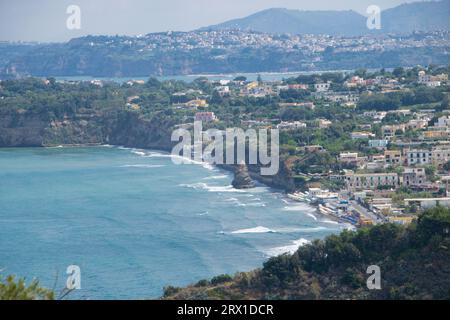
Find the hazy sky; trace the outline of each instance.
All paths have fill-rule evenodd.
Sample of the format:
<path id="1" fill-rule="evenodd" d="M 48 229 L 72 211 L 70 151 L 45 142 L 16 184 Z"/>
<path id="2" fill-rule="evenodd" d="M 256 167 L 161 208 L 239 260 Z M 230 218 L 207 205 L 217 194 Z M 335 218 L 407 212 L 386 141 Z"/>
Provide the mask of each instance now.
<path id="1" fill-rule="evenodd" d="M 369 5 L 376 4 L 382 9 L 390 8 L 403 3 L 413 1 L 399 0 L 345 0 L 339 1 L 323 0 L 180 0 L 0 0 L 0 41 L 8 40 L 37 41 L 65 41 L 71 38 L 89 34 L 106 34 L 110 35 L 121 34 L 133 35 L 172 30 L 186 31 L 222 22 L 230 19 L 243 17 L 263 9 L 278 7 L 306 10 L 347 10 L 352 9 L 363 14 Z M 81 30 L 69 30 L 66 26 L 66 21 L 68 17 L 66 10 L 69 5 L 78 5 L 81 10 Z"/>

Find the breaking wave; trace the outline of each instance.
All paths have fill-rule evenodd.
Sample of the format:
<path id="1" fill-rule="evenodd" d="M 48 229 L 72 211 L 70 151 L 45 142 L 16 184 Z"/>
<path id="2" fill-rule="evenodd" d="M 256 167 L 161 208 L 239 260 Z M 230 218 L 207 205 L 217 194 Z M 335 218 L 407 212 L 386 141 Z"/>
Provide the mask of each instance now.
<path id="1" fill-rule="evenodd" d="M 128 165 L 125 165 L 119 166 L 123 168 L 129 168 L 127 167 L 134 168 L 154 168 L 165 167 L 165 165 L 159 165 L 143 164 L 132 164 Z"/>
<path id="2" fill-rule="evenodd" d="M 224 186 L 212 186 L 208 185 L 205 183 L 196 183 L 192 184 L 180 184 L 179 186 L 183 187 L 192 188 L 198 190 L 206 190 L 209 192 L 245 192 L 245 190 L 235 189 L 232 185 Z"/>
<path id="3" fill-rule="evenodd" d="M 253 228 L 242 229 L 236 230 L 231 232 L 231 234 L 238 234 L 257 233 L 273 233 L 277 232 L 273 230 L 262 226 L 258 226 Z"/>
<path id="4" fill-rule="evenodd" d="M 265 253 L 266 254 L 271 257 L 280 255 L 286 253 L 292 254 L 296 251 L 297 251 L 299 247 L 309 243 L 308 239 L 301 238 L 300 239 L 292 241 L 292 244 L 290 245 L 283 246 L 271 248 L 266 250 Z"/>

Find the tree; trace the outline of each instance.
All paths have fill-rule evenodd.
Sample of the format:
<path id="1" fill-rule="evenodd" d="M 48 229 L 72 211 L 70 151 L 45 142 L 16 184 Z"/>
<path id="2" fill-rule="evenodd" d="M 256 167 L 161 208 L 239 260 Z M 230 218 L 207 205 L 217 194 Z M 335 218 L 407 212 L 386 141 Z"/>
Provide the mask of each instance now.
<path id="1" fill-rule="evenodd" d="M 448 109 L 450 107 L 449 98 L 447 94 L 446 94 L 443 99 L 440 106 L 440 111 Z"/>
<path id="2" fill-rule="evenodd" d="M 149 78 L 147 82 L 147 86 L 150 88 L 154 88 L 156 89 L 160 88 L 161 84 L 161 82 L 157 79 L 153 77 Z"/>
<path id="3" fill-rule="evenodd" d="M 221 274 L 223 275 L 219 275 L 212 278 L 210 282 L 212 283 L 210 284 L 216 285 L 222 283 L 228 282 L 233 280 L 233 279 L 230 275 L 226 274 Z"/>
<path id="4" fill-rule="evenodd" d="M 247 81 L 247 78 L 244 76 L 238 76 L 234 78 L 234 81 L 238 81 L 238 82 L 242 81 L 243 82 Z"/>
<path id="5" fill-rule="evenodd" d="M 450 161 L 446 162 L 443 166 L 443 169 L 447 171 L 450 171 Z"/>
<path id="6" fill-rule="evenodd" d="M 363 78 L 366 77 L 367 73 L 367 70 L 363 68 L 359 69 L 357 69 L 354 73 L 355 75 Z"/>
<path id="7" fill-rule="evenodd" d="M 403 68 L 402 67 L 398 67 L 394 69 L 392 73 L 393 73 L 394 76 L 398 78 L 404 76 L 405 73 Z"/>
<path id="8" fill-rule="evenodd" d="M 257 78 L 257 82 L 261 85 L 263 82 L 262 78 L 260 74 L 258 74 Z"/>
<path id="9" fill-rule="evenodd" d="M 432 165 L 429 165 L 425 167 L 425 173 L 427 177 L 427 179 L 433 182 L 437 179 L 435 175 L 436 171 L 436 167 Z"/>
<path id="10" fill-rule="evenodd" d="M 5 280 L 0 279 L 0 300 L 51 300 L 55 299 L 53 291 L 40 287 L 38 280 L 34 280 L 27 286 L 24 279 L 22 278 L 16 281 L 14 276 L 9 275 Z"/>

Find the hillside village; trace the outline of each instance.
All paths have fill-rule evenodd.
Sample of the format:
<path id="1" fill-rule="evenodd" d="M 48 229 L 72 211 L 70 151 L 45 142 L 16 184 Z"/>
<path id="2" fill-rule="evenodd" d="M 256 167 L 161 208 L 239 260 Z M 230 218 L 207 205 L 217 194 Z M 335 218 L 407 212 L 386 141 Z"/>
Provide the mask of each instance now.
<path id="1" fill-rule="evenodd" d="M 292 166 L 297 189 L 289 195 L 293 200 L 317 203 L 321 212 L 356 225 L 375 224 L 385 222 L 410 223 L 421 210 L 438 205 L 450 206 L 449 188 L 450 152 L 450 109 L 448 105 L 448 71 L 440 72 L 422 69 L 408 70 L 399 68 L 392 71 L 370 74 L 364 71 L 340 77 L 336 75 L 308 76 L 280 81 L 247 81 L 243 76 L 235 79 L 211 82 L 212 94 L 208 95 L 198 91 L 176 92 L 177 97 L 193 95 L 197 98 L 172 105 L 177 109 L 195 109 L 195 119 L 220 125 L 224 110 L 216 105 L 232 105 L 234 100 L 247 99 L 265 100 L 269 104 L 278 106 L 276 117 L 255 116 L 258 112 L 242 113 L 239 117 L 241 128 L 277 128 L 283 131 L 286 139 L 281 149 L 291 158 L 295 159 Z M 313 144 L 318 138 L 307 133 L 315 130 L 316 135 L 328 134 L 342 125 L 342 116 L 352 130 L 339 133 L 334 137 L 323 137 L 325 145 Z M 344 118 L 352 113 L 351 121 Z M 334 144 L 334 140 L 341 140 L 338 145 Z M 327 159 L 325 164 L 319 157 Z M 330 151 L 328 144 L 334 145 Z"/>
<path id="2" fill-rule="evenodd" d="M 191 82 L 175 81 L 160 81 L 154 78 L 116 83 L 104 80 L 80 81 L 48 79 L 3 80 L 0 84 L 0 110 L 15 110 L 18 115 L 34 112 L 44 112 L 63 119 L 52 121 L 52 128 L 63 131 L 72 116 L 79 120 L 81 128 L 74 131 L 85 132 L 100 110 L 120 110 L 175 127 L 192 128 L 193 121 L 202 121 L 204 130 L 211 128 L 222 130 L 229 127 L 252 128 L 278 128 L 280 132 L 280 151 L 283 180 L 275 186 L 284 189 L 292 200 L 313 203 L 321 213 L 357 226 L 387 222 L 409 223 L 424 209 L 438 205 L 450 206 L 450 114 L 448 82 L 449 66 L 419 67 L 371 71 L 363 69 L 342 73 L 305 74 L 276 81 L 268 81 L 259 76 L 253 81 L 242 75 L 218 80 L 200 77 Z M 74 96 L 74 103 L 64 104 L 67 98 L 61 91 Z"/>
<path id="3" fill-rule="evenodd" d="M 133 36 L 89 36 L 73 39 L 63 44 L 16 43 L 0 42 L 0 79 L 12 79 L 27 76 L 78 76 L 82 75 L 99 77 L 162 76 L 186 74 L 200 74 L 250 72 L 284 72 L 326 70 L 349 70 L 360 67 L 375 68 L 402 66 L 412 66 L 433 61 L 438 64 L 447 64 L 450 39 L 450 32 L 443 30 L 439 31 L 418 31 L 408 34 L 372 34 L 357 36 L 339 36 L 327 34 L 275 34 L 243 30 L 230 29 L 181 32 L 164 32 Z M 78 63 L 67 63 L 75 60 Z"/>

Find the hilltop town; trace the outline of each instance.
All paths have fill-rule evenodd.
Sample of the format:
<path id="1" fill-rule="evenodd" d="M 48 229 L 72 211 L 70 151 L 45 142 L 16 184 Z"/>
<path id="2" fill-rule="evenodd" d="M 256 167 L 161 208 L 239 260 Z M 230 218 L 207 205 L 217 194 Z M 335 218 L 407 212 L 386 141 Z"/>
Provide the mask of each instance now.
<path id="1" fill-rule="evenodd" d="M 318 204 L 319 212 L 356 225 L 376 224 L 386 222 L 409 224 L 421 210 L 438 205 L 450 206 L 449 189 L 448 185 L 450 164 L 450 112 L 448 104 L 448 68 L 419 68 L 407 69 L 397 68 L 390 72 L 382 71 L 371 73 L 361 70 L 346 75 L 325 73 L 320 75 L 302 76 L 281 81 L 245 81 L 244 77 L 210 83 L 212 95 L 197 91 L 180 92 L 173 94 L 178 97 L 191 95 L 197 97 L 184 103 L 173 103 L 173 109 L 196 109 L 195 119 L 214 123 L 219 127 L 225 123 L 233 123 L 245 128 L 277 128 L 281 130 L 281 151 L 290 167 L 295 186 L 290 188 L 289 196 L 292 200 Z M 253 102 L 238 118 L 229 116 L 243 99 Z"/>
<path id="2" fill-rule="evenodd" d="M 110 77 L 163 76 L 188 74 L 262 72 L 282 72 L 328 70 L 347 70 L 359 68 L 390 68 L 401 66 L 427 65 L 431 60 L 436 64 L 447 64 L 450 45 L 450 33 L 446 31 L 418 31 L 408 34 L 381 34 L 354 36 L 340 36 L 325 34 L 276 34 L 242 30 L 218 30 L 214 31 L 169 32 L 132 36 L 89 36 L 73 39 L 66 43 L 56 44 L 24 43 L 0 42 L 0 78 L 7 79 L 25 76 L 103 76 Z"/>

